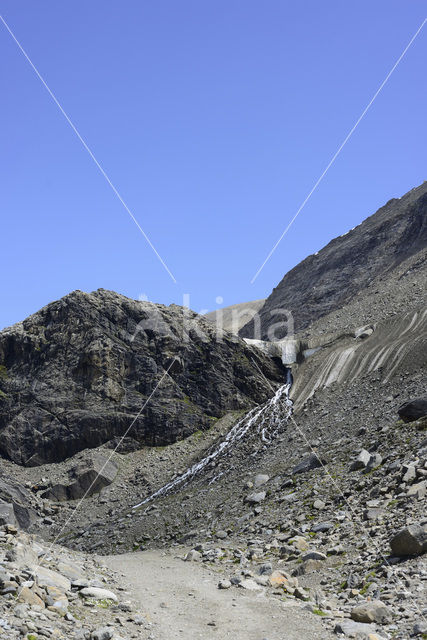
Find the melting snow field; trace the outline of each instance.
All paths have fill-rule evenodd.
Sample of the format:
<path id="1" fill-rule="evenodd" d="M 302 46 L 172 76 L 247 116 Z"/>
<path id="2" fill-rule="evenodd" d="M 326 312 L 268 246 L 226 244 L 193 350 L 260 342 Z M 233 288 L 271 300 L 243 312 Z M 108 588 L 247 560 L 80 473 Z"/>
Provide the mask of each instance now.
<path id="1" fill-rule="evenodd" d="M 136 509 L 159 497 L 164 496 L 180 485 L 185 484 L 207 467 L 210 463 L 228 450 L 236 443 L 241 440 L 248 434 L 259 434 L 264 443 L 270 443 L 279 430 L 281 425 L 288 420 L 292 412 L 293 404 L 289 397 L 292 380 L 290 370 L 288 370 L 287 382 L 276 391 L 273 397 L 260 407 L 254 408 L 233 426 L 222 442 L 218 445 L 206 456 L 182 474 L 168 483 L 132 508 Z"/>

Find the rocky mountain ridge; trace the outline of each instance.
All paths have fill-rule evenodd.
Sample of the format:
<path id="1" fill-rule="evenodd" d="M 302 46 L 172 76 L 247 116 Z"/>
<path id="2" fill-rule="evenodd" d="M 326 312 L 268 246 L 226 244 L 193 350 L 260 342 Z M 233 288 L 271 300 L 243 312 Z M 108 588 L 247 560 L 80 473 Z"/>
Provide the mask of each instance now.
<path id="1" fill-rule="evenodd" d="M 309 256 L 286 274 L 282 280 L 267 298 L 259 312 L 260 324 L 260 335 L 254 335 L 255 329 L 254 321 L 250 321 L 239 332 L 242 337 L 250 338 L 273 339 L 268 330 L 278 321 L 273 311 L 283 309 L 289 310 L 293 313 L 295 331 L 300 332 L 320 318 L 342 307 L 375 281 L 381 286 L 381 278 L 385 278 L 403 262 L 425 250 L 427 242 L 427 181 L 400 198 L 391 200 L 359 225 L 344 235 L 334 239 L 325 247 L 315 254 Z M 282 329 L 275 329 L 274 340 L 287 336 L 288 328 L 285 324 Z"/>

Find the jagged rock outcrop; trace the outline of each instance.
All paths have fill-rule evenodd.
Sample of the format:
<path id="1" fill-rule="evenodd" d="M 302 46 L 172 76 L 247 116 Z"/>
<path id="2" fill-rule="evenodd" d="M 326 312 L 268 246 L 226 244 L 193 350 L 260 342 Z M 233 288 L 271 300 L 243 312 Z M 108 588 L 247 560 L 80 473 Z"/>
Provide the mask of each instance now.
<path id="1" fill-rule="evenodd" d="M 289 335 L 289 327 L 285 324 L 275 328 L 273 337 L 268 331 L 282 319 L 273 313 L 277 310 L 288 310 L 292 312 L 295 330 L 300 331 L 316 320 L 345 304 L 376 279 L 385 276 L 403 262 L 427 246 L 427 181 L 399 199 L 393 199 L 358 226 L 347 233 L 333 240 L 317 254 L 311 255 L 286 274 L 268 298 L 259 312 L 260 330 L 255 332 L 256 326 L 252 320 L 240 330 L 241 337 L 264 339 L 279 339 Z"/>
<path id="2" fill-rule="evenodd" d="M 63 460 L 84 449 L 98 446 L 122 435 L 131 427 L 127 435 L 143 445 L 167 445 L 200 429 L 207 429 L 215 419 L 231 410 L 248 409 L 272 396 L 272 388 L 283 381 L 283 366 L 228 333 L 217 341 L 214 326 L 197 314 L 176 305 L 166 306 L 132 300 L 113 292 L 99 290 L 91 294 L 76 291 L 47 306 L 24 321 L 0 333 L 0 453 L 20 464 L 33 465 Z"/>

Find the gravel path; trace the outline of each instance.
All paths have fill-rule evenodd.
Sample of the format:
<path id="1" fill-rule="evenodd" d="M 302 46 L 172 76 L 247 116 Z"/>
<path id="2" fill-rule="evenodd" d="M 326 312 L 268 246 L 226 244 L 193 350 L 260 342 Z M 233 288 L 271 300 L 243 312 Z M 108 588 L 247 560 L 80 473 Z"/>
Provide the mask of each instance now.
<path id="1" fill-rule="evenodd" d="M 219 576 L 206 567 L 195 563 L 186 563 L 169 553 L 158 551 L 149 551 L 101 558 L 106 565 L 124 575 L 128 587 L 134 598 L 141 604 L 141 609 L 155 625 L 156 636 L 170 640 L 195 640 L 199 638 L 222 640 L 232 638 L 236 640 L 328 640 L 336 637 L 324 628 L 321 622 L 316 616 L 294 604 L 289 605 L 273 598 L 269 598 L 262 592 L 250 592 L 235 588 L 220 591 L 217 587 Z"/>

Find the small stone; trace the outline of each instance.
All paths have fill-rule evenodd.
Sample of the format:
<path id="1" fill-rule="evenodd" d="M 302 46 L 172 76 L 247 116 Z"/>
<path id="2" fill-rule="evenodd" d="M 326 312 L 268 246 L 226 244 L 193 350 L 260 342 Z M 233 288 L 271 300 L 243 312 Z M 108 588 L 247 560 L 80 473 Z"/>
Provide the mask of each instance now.
<path id="1" fill-rule="evenodd" d="M 185 562 L 200 562 L 202 558 L 202 557 L 201 553 L 193 549 L 186 554 L 185 559 L 184 557 Z"/>
<path id="2" fill-rule="evenodd" d="M 268 475 L 262 474 L 257 474 L 254 480 L 253 487 L 258 488 L 262 486 L 267 483 L 270 479 Z"/>
<path id="3" fill-rule="evenodd" d="M 221 580 L 218 585 L 218 588 L 221 590 L 226 590 L 230 588 L 231 588 L 232 584 L 230 580 Z"/>
<path id="4" fill-rule="evenodd" d="M 313 503 L 313 508 L 320 510 L 324 509 L 326 505 L 325 504 L 322 500 L 318 499 Z"/>
<path id="5" fill-rule="evenodd" d="M 302 557 L 303 561 L 310 560 L 326 560 L 327 556 L 324 554 L 320 552 L 316 551 L 308 551 L 310 552 L 304 554 Z"/>

